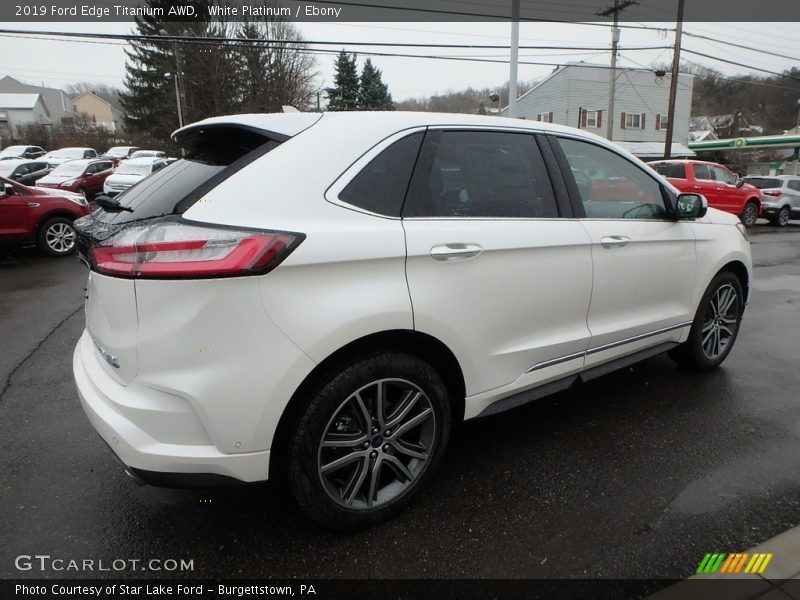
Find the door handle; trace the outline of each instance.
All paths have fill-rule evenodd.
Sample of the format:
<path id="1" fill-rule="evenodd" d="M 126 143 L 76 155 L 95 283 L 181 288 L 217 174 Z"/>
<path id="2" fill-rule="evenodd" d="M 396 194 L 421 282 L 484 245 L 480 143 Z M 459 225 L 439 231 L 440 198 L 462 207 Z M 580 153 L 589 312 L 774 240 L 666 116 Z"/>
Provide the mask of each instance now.
<path id="1" fill-rule="evenodd" d="M 40 206 L 40 204 L 35 202 L 31 202 L 27 203 L 27 205 L 28 208 L 36 208 Z"/>
<path id="2" fill-rule="evenodd" d="M 476 244 L 453 243 L 449 244 L 435 246 L 431 249 L 430 254 L 435 260 L 444 261 L 459 259 L 465 259 L 475 257 L 482 252 L 483 248 Z"/>
<path id="3" fill-rule="evenodd" d="M 616 235 L 610 236 L 605 236 L 601 238 L 601 243 L 602 247 L 608 249 L 619 248 L 627 246 L 631 239 L 628 237 Z"/>

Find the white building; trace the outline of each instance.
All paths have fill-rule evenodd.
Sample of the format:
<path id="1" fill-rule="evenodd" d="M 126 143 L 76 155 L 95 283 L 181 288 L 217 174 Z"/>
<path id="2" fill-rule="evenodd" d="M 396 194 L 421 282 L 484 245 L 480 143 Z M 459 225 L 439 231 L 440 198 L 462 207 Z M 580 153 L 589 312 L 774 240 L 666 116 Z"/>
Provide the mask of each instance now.
<path id="1" fill-rule="evenodd" d="M 70 101 L 66 94 L 61 89 L 27 84 L 21 82 L 9 76 L 0 78 L 0 94 L 5 94 L 9 93 L 18 94 L 40 94 L 53 124 L 60 124 L 63 120 L 72 118 L 72 106 Z"/>
<path id="2" fill-rule="evenodd" d="M 31 124 L 36 124 L 48 126 L 52 124 L 48 110 L 40 94 L 28 93 L 0 93 L 0 137 L 7 139 L 16 137 L 20 126 Z"/>
<path id="3" fill-rule="evenodd" d="M 606 137 L 608 120 L 609 68 L 580 64 L 559 67 L 517 100 L 517 116 L 530 120 L 538 120 L 578 127 Z M 642 69 L 633 70 L 619 68 L 616 80 L 612 140 L 643 158 L 657 158 L 662 157 L 666 136 L 670 81 L 669 76 L 657 77 L 654 71 Z M 680 73 L 677 92 L 672 156 L 694 156 L 686 146 L 689 139 L 689 123 L 694 76 Z M 502 112 L 507 115 L 507 106 Z"/>

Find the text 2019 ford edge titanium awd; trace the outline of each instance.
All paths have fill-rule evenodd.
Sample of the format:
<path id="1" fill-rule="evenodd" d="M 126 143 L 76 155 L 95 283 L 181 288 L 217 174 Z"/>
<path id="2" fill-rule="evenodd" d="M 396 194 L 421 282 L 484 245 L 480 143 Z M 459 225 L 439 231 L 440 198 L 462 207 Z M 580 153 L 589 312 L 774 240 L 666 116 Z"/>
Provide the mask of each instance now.
<path id="1" fill-rule="evenodd" d="M 296 500 L 310 517 L 333 528 L 375 523 L 398 511 L 434 473 L 457 421 L 495 413 L 666 350 L 679 362 L 705 370 L 722 363 L 734 344 L 748 293 L 752 259 L 744 230 L 735 216 L 708 209 L 701 195 L 680 194 L 650 168 L 601 138 L 565 127 L 488 117 L 405 113 L 325 113 L 220 117 L 187 126 L 173 134 L 187 154 L 118 197 L 120 202 L 79 221 L 79 250 L 90 268 L 86 328 L 74 354 L 74 372 L 83 407 L 98 432 L 131 471 L 149 482 L 180 485 L 226 479 L 253 483 L 281 473 Z"/>

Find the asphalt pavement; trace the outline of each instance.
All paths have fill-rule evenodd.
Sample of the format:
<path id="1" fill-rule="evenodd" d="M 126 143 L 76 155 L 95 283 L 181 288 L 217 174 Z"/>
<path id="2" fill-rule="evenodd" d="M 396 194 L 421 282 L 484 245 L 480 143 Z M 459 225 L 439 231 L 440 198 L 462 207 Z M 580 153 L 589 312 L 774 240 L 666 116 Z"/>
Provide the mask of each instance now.
<path id="1" fill-rule="evenodd" d="M 461 436 L 454 441 L 439 477 L 415 504 L 393 521 L 366 531 L 342 535 L 321 531 L 303 518 L 276 484 L 195 492 L 136 486 L 122 471 L 82 413 L 72 382 L 71 355 L 84 324 L 82 308 L 86 271 L 77 259 L 49 259 L 27 249 L 0 256 L 0 577 L 123 577 L 131 574 L 112 570 L 93 573 L 15 568 L 16 556 L 41 554 L 68 560 L 190 559 L 195 577 L 327 577 L 658 578 L 682 578 L 692 574 L 707 551 L 744 551 L 800 522 L 800 224 L 780 230 L 760 224 L 751 234 L 756 271 L 750 301 L 736 346 L 723 367 L 705 375 L 681 370 L 663 355 L 511 412 L 467 423 Z M 177 574 L 149 570 L 136 576 L 157 577 Z"/>

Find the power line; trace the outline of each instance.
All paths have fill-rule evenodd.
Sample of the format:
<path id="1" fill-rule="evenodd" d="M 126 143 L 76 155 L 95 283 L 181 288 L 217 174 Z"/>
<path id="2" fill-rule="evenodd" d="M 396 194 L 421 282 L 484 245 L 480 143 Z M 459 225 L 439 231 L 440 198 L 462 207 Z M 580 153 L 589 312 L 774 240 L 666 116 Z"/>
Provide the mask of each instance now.
<path id="1" fill-rule="evenodd" d="M 733 42 L 730 42 L 705 35 L 698 34 L 685 31 L 684 34 L 691 37 L 726 45 L 763 54 L 800 62 L 800 57 L 796 57 L 770 51 Z"/>
<path id="2" fill-rule="evenodd" d="M 782 73 L 748 65 L 734 61 L 692 50 L 684 48 L 683 51 L 694 55 L 740 67 L 763 72 L 774 76 L 787 78 L 793 80 L 800 81 L 800 77 L 794 76 L 786 73 Z"/>

